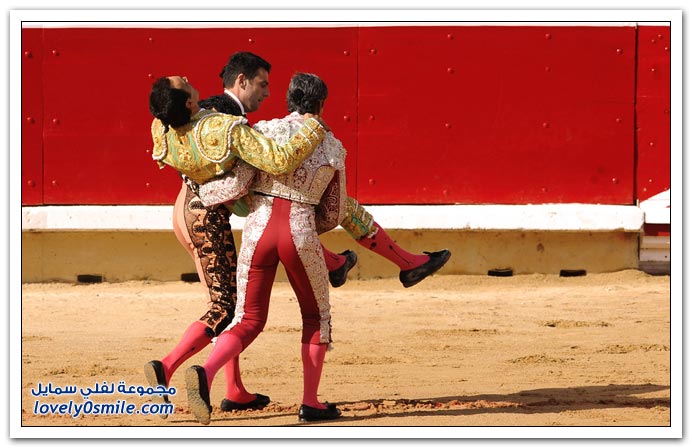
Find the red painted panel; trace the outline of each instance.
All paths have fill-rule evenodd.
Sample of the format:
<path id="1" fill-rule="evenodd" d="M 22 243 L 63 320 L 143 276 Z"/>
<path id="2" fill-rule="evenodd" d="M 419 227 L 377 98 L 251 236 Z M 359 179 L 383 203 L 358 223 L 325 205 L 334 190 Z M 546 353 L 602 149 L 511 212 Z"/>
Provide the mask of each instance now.
<path id="1" fill-rule="evenodd" d="M 365 203 L 507 203 L 584 202 L 624 204 L 633 203 L 633 113 L 635 29 L 631 27 L 424 27 L 416 28 L 365 28 L 361 29 L 359 75 L 360 97 L 359 159 L 378 160 L 373 163 L 359 163 L 358 197 Z"/>
<path id="2" fill-rule="evenodd" d="M 170 203 L 180 183 L 175 173 L 160 174 L 147 152 L 151 147 L 151 138 L 148 134 L 149 115 L 146 101 L 151 83 L 148 75 L 156 62 L 149 60 L 151 50 L 147 47 L 149 34 L 145 30 L 107 29 L 46 29 L 44 47 L 44 80 L 45 118 L 44 142 L 46 190 L 45 199 L 46 204 L 127 204 Z"/>
<path id="3" fill-rule="evenodd" d="M 319 73 L 326 80 L 331 92 L 326 115 L 332 127 L 353 154 L 357 154 L 355 134 L 356 57 L 349 55 L 355 51 L 355 29 L 177 29 L 48 29 L 46 33 L 45 68 L 45 87 L 46 121 L 45 142 L 47 191 L 45 202 L 59 204 L 127 204 L 172 203 L 179 187 L 179 180 L 171 169 L 159 171 L 147 152 L 151 146 L 149 127 L 151 120 L 146 101 L 153 78 L 172 74 L 186 75 L 198 89 L 202 97 L 222 92 L 222 84 L 218 74 L 231 53 L 244 49 L 259 53 L 273 64 L 270 79 L 274 94 L 259 113 L 250 116 L 252 120 L 286 115 L 284 95 L 290 76 L 297 70 Z M 304 47 L 310 41 L 310 52 L 320 57 L 296 57 L 296 50 Z M 352 178 L 355 186 L 355 166 Z M 346 122 L 345 116 L 354 117 Z"/>
<path id="4" fill-rule="evenodd" d="M 671 155 L 670 100 L 671 83 L 670 78 L 670 27 L 644 26 L 638 29 L 638 49 L 639 55 L 637 71 L 637 176 L 637 198 L 641 201 L 670 188 Z"/>
<path id="5" fill-rule="evenodd" d="M 22 127 L 21 131 L 22 145 L 21 152 L 22 205 L 42 205 L 43 179 L 43 162 L 42 129 L 43 123 L 42 74 L 41 70 L 42 60 L 42 29 L 23 29 L 22 34 Z"/>
<path id="6" fill-rule="evenodd" d="M 658 190 L 669 183 L 670 151 L 669 122 L 670 86 L 669 28 L 642 27 L 637 37 L 641 55 L 637 75 L 637 134 L 634 130 L 636 28 L 632 27 L 503 27 L 466 26 L 462 27 L 399 27 L 268 29 L 68 29 L 24 30 L 23 37 L 34 36 L 39 47 L 34 60 L 23 59 L 23 114 L 31 107 L 42 107 L 34 123 L 37 132 L 26 122 L 22 129 L 23 203 L 41 203 L 40 187 L 45 186 L 45 204 L 143 204 L 172 203 L 180 181 L 170 168 L 160 172 L 150 158 L 149 114 L 145 103 L 153 78 L 169 74 L 186 74 L 204 97 L 222 91 L 218 73 L 231 53 L 245 49 L 260 54 L 274 64 L 270 77 L 272 94 L 260 111 L 250 115 L 251 122 L 285 114 L 284 92 L 294 71 L 315 72 L 325 79 L 330 89 L 325 118 L 346 147 L 349 191 L 363 203 L 516 203 L 573 202 L 631 204 L 635 195 L 635 135 L 639 141 L 636 195 L 643 199 L 644 188 Z M 41 155 L 45 156 L 43 182 L 32 191 L 27 185 L 28 177 L 40 177 Z M 641 143 L 653 140 L 655 145 L 645 150 Z M 30 70 L 36 60 L 39 70 Z"/>

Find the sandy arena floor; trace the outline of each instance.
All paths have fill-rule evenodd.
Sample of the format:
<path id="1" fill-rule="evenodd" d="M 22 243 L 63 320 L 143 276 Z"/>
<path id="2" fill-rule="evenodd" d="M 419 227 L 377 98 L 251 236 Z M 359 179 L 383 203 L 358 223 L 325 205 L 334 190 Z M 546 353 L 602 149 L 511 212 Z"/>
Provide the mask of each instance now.
<path id="1" fill-rule="evenodd" d="M 517 276 L 510 278 L 439 275 L 407 290 L 395 279 L 351 281 L 331 294 L 335 349 L 327 354 L 320 391 L 320 399 L 336 403 L 343 411 L 343 418 L 319 426 L 405 427 L 592 426 L 669 426 L 671 421 L 670 276 L 651 276 L 634 270 L 572 278 L 544 275 Z M 199 283 L 132 282 L 96 285 L 30 284 L 22 285 L 22 426 L 193 427 L 200 436 L 205 430 L 188 411 L 183 371 L 192 364 L 203 364 L 210 347 L 186 362 L 171 380 L 178 393 L 171 397 L 176 411 L 165 420 L 155 415 L 131 414 L 66 416 L 34 413 L 53 404 L 84 403 L 83 394 L 35 396 L 39 384 L 87 389 L 99 384 L 147 385 L 141 369 L 148 360 L 162 358 L 177 342 L 187 325 L 204 313 L 203 293 Z M 222 372 L 216 377 L 211 394 L 214 409 L 210 426 L 299 426 L 297 411 L 301 401 L 300 320 L 297 302 L 288 283 L 276 283 L 266 330 L 240 358 L 246 388 L 269 395 L 273 402 L 263 410 L 226 413 L 218 409 L 226 385 Z M 94 403 L 133 403 L 138 408 L 151 401 L 148 395 L 117 392 L 88 397 Z"/>

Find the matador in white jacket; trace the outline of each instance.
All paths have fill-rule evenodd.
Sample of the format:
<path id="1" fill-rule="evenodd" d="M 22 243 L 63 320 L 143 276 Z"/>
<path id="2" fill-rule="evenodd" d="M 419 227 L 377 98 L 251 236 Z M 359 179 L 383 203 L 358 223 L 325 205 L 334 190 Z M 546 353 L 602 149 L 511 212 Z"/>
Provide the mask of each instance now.
<path id="1" fill-rule="evenodd" d="M 248 347 L 264 328 L 267 318 L 271 291 L 278 265 L 282 263 L 299 302 L 303 325 L 301 337 L 304 380 L 303 396 L 299 416 L 304 421 L 335 419 L 341 414 L 335 406 L 318 402 L 317 395 L 325 354 L 332 341 L 328 273 L 318 235 L 339 225 L 346 213 L 345 159 L 346 153 L 341 142 L 328 131 L 323 141 L 296 170 L 288 174 L 273 175 L 240 163 L 230 184 L 225 185 L 221 200 L 229 200 L 229 189 L 235 188 L 240 198 L 248 187 L 252 195 L 250 210 L 245 222 L 238 262 L 237 278 L 238 298 L 234 318 L 227 330 L 219 335 L 213 351 L 203 366 L 193 366 L 185 373 L 190 408 L 200 422 L 208 424 L 211 412 L 209 393 L 214 376 L 223 365 Z M 294 111 L 284 118 L 256 123 L 254 128 L 280 145 L 288 141 L 299 132 L 305 132 L 303 110 L 321 112 L 327 92 L 323 81 L 314 75 L 299 73 L 292 78 L 288 94 L 289 110 Z M 199 194 L 207 203 L 215 192 L 208 188 Z"/>

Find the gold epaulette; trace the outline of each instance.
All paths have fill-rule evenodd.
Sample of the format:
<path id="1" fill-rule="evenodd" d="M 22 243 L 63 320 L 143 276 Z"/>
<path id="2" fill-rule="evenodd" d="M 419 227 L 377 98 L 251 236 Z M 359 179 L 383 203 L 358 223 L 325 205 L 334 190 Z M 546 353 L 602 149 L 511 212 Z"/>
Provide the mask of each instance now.
<path id="1" fill-rule="evenodd" d="M 194 128 L 193 135 L 194 140 L 200 155 L 207 160 L 215 163 L 222 164 L 232 155 L 231 134 L 234 127 L 240 124 L 246 124 L 248 119 L 231 115 L 216 113 L 210 113 L 202 117 Z"/>
<path id="2" fill-rule="evenodd" d="M 151 130 L 153 145 L 152 154 L 152 158 L 158 162 L 161 167 L 161 162 L 165 157 L 167 153 L 167 144 L 164 131 L 164 127 L 162 123 L 159 119 L 153 119 L 151 126 Z"/>

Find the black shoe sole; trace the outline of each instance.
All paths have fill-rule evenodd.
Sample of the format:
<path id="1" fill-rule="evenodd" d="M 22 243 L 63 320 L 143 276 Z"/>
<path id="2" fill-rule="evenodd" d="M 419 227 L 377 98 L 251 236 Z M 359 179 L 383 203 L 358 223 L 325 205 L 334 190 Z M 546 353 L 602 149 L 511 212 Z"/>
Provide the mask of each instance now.
<path id="1" fill-rule="evenodd" d="M 206 381 L 206 375 L 204 369 L 199 366 L 192 366 L 186 370 L 185 377 L 188 399 L 188 404 L 190 411 L 201 424 L 206 425 L 210 424 L 211 411 L 211 407 L 208 401 L 203 397 L 208 396 L 208 391 L 203 389 L 207 388 Z"/>
<path id="2" fill-rule="evenodd" d="M 347 280 L 349 271 L 357 264 L 358 258 L 356 253 L 352 251 L 348 250 L 343 252 L 338 255 L 343 255 L 347 258 L 343 266 L 339 268 L 334 272 L 329 272 L 329 281 L 333 288 L 337 288 L 345 284 Z M 345 271 L 341 277 L 341 275 L 337 276 L 336 273 L 341 273 L 344 269 Z"/>
<path id="3" fill-rule="evenodd" d="M 327 404 L 327 409 L 318 409 L 305 405 L 301 405 L 299 412 L 299 421 L 304 422 L 329 421 L 337 419 L 341 417 L 341 411 L 333 404 Z"/>
<path id="4" fill-rule="evenodd" d="M 248 403 L 240 403 L 229 400 L 224 398 L 221 403 L 220 408 L 222 411 L 227 412 L 237 410 L 241 411 L 246 410 L 258 410 L 263 408 L 267 406 L 271 401 L 268 396 L 256 393 L 256 398 Z"/>
<path id="5" fill-rule="evenodd" d="M 144 374 L 146 379 L 151 387 L 155 388 L 159 386 L 167 387 L 165 380 L 165 375 L 163 372 L 163 367 L 160 361 L 153 360 L 144 365 Z M 155 393 L 152 397 L 152 402 L 159 404 L 166 404 L 170 403 L 169 399 L 167 394 L 159 395 Z M 167 419 L 168 414 L 164 413 L 159 413 L 158 416 L 163 419 Z"/>
<path id="6" fill-rule="evenodd" d="M 435 264 L 430 271 L 410 281 L 406 281 L 402 279 L 402 275 L 400 273 L 400 280 L 402 284 L 405 288 L 411 287 L 419 283 L 423 280 L 432 275 L 441 269 L 447 262 L 451 258 L 451 253 L 449 250 L 445 250 L 441 257 L 437 259 Z M 412 270 L 419 269 L 432 261 L 432 259 L 427 263 Z"/>

